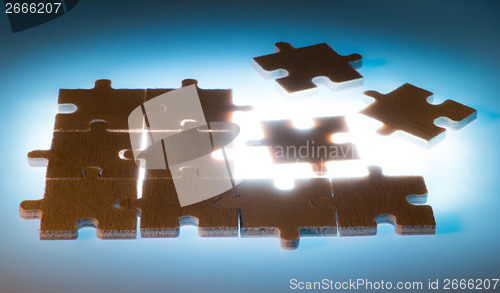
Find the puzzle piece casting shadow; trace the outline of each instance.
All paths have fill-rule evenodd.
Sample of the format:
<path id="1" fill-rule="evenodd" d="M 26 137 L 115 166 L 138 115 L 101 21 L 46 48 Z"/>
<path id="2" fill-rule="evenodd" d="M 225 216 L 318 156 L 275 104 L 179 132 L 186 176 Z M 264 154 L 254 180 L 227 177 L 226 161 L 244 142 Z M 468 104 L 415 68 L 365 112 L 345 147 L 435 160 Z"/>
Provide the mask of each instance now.
<path id="1" fill-rule="evenodd" d="M 375 98 L 375 102 L 360 112 L 365 115 L 383 122 L 384 126 L 377 132 L 382 135 L 388 135 L 398 130 L 401 130 L 424 140 L 430 147 L 444 138 L 445 133 L 445 129 L 434 124 L 437 118 L 443 118 L 438 120 L 454 129 L 460 129 L 476 119 L 477 115 L 476 110 L 451 100 L 447 100 L 439 105 L 428 104 L 432 101 L 433 93 L 407 83 L 395 90 L 387 94 L 381 94 L 375 91 L 366 91 L 365 95 Z"/>
<path id="2" fill-rule="evenodd" d="M 362 76 L 354 69 L 361 68 L 361 55 L 357 54 L 353 54 L 346 56 L 342 56 L 338 54 L 329 46 L 325 43 L 299 48 L 292 47 L 289 43 L 283 42 L 275 43 L 275 49 L 276 53 L 254 58 L 254 66 L 262 75 L 272 77 L 274 76 L 268 72 L 278 71 L 282 77 L 285 70 L 289 75 L 276 79 L 277 83 L 289 94 L 317 88 L 312 79 L 319 81 L 325 81 L 326 77 L 326 84 L 335 89 L 342 87 L 351 86 L 362 82 Z M 319 76 L 323 78 L 318 80 Z"/>
<path id="3" fill-rule="evenodd" d="M 264 138 L 259 141 L 251 141 L 250 144 L 256 146 L 266 146 L 269 148 L 273 162 L 278 164 L 291 163 L 310 163 L 317 174 L 323 176 L 326 172 L 326 162 L 331 161 L 358 160 L 359 156 L 357 150 L 354 144 L 346 143 L 337 144 L 332 141 L 331 136 L 336 133 L 344 133 L 349 131 L 344 117 L 339 115 L 338 117 L 323 117 L 313 119 L 315 125 L 310 129 L 301 129 L 295 128 L 291 120 L 284 120 L 268 121 L 262 122 L 262 126 L 264 134 Z"/>

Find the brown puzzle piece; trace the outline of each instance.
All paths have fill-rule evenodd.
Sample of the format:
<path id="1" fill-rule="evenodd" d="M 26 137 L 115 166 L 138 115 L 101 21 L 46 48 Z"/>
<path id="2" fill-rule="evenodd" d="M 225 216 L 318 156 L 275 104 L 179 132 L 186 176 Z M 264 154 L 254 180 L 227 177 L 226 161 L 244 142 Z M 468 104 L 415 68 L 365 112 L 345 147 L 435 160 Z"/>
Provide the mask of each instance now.
<path id="1" fill-rule="evenodd" d="M 255 63 L 264 71 L 287 70 L 288 76 L 277 79 L 278 84 L 288 93 L 292 93 L 317 87 L 311 80 L 316 77 L 326 77 L 337 86 L 341 83 L 349 81 L 359 80 L 363 77 L 354 69 L 361 67 L 361 55 L 357 54 L 353 54 L 346 56 L 342 56 L 336 53 L 329 45 L 325 43 L 299 48 L 292 47 L 289 43 L 281 42 L 275 44 L 276 53 L 253 58 Z"/>
<path id="2" fill-rule="evenodd" d="M 384 176 L 380 167 L 371 166 L 369 169 L 370 173 L 368 177 L 360 178 L 348 178 L 332 179 L 333 198 L 319 199 L 316 204 L 322 206 L 327 206 L 329 201 L 336 210 L 340 236 L 375 235 L 377 228 L 377 222 L 389 222 L 395 225 L 395 230 L 398 235 L 434 234 L 436 225 L 431 207 L 426 205 L 413 205 L 409 201 L 421 203 L 426 203 L 427 190 L 423 178 L 419 176 Z"/>
<path id="3" fill-rule="evenodd" d="M 263 146 L 268 146 L 274 163 L 282 164 L 285 163 L 310 163 L 317 174 L 322 175 L 326 173 L 325 163 L 329 161 L 350 160 L 360 159 L 358 153 L 354 144 L 348 143 L 336 144 L 332 142 L 331 136 L 336 133 L 344 133 L 349 131 L 344 117 L 339 115 L 338 117 L 327 117 L 315 118 L 313 128 L 309 129 L 299 129 L 294 127 L 292 120 L 286 120 L 266 121 L 262 123 L 264 135 L 264 139 L 254 142 L 254 145 Z"/>
<path id="4" fill-rule="evenodd" d="M 113 132 L 107 131 L 107 122 L 97 121 L 92 123 L 90 131 L 60 132 L 54 132 L 50 150 L 39 150 L 33 151 L 28 154 L 29 161 L 32 166 L 42 166 L 44 159 L 48 160 L 46 177 L 49 179 L 70 178 L 80 178 L 84 169 L 88 167 L 99 167 L 102 171 L 101 177 L 106 178 L 137 178 L 138 174 L 138 167 L 133 160 L 124 160 L 119 157 L 120 151 L 130 149 L 130 138 L 128 133 L 124 132 Z"/>
<path id="5" fill-rule="evenodd" d="M 114 207 L 114 203 L 120 199 L 127 198 L 135 198 L 137 194 L 137 181 L 133 179 L 103 179 L 99 177 L 99 170 L 95 168 L 84 169 L 81 179 L 47 180 L 44 198 L 39 200 L 31 200 L 23 201 L 20 205 L 20 216 L 25 219 L 41 219 L 40 239 L 45 240 L 70 239 L 76 239 L 78 235 L 78 228 L 86 226 L 94 226 L 97 230 L 97 237 L 103 239 L 128 239 L 136 237 L 136 212 L 128 210 L 121 210 Z"/>
<path id="6" fill-rule="evenodd" d="M 192 128 L 186 130 L 180 131 L 153 144 L 138 154 L 137 164 L 143 167 L 148 166 L 149 162 L 153 162 L 155 168 L 145 168 L 145 179 L 150 179 L 173 178 L 170 170 L 170 166 L 193 160 L 203 156 L 211 156 L 212 152 L 223 149 L 235 139 L 239 133 L 239 127 L 235 124 L 229 123 L 232 127 L 219 127 L 215 130 L 210 129 L 208 125 Z M 134 156 L 131 150 L 128 150 L 122 154 L 125 160 L 134 160 Z M 234 162 L 228 159 L 224 156 L 229 168 Z M 209 123 L 209 125 L 218 125 L 225 124 L 225 122 L 220 123 Z M 214 163 L 219 163 L 217 159 L 212 157 L 211 159 Z M 205 144 L 208 138 L 210 145 Z"/>
<path id="7" fill-rule="evenodd" d="M 136 209 L 140 212 L 141 222 L 140 220 L 141 237 L 149 238 L 172 237 L 179 237 L 180 226 L 186 224 L 196 224 L 199 229 L 199 235 L 203 237 L 234 237 L 238 235 L 238 217 L 236 209 L 224 209 L 214 205 L 215 198 L 209 199 L 183 207 L 181 207 L 179 201 L 173 179 L 146 179 L 143 183 L 143 189 L 142 198 L 135 199 L 133 198 L 124 199 L 119 202 L 119 207 L 127 209 Z M 232 197 L 235 193 L 234 188 L 222 194 Z M 218 180 L 216 179 L 206 179 L 209 180 Z"/>
<path id="8" fill-rule="evenodd" d="M 209 130 L 227 130 L 227 124 L 215 122 L 226 122 L 230 124 L 232 117 L 233 111 L 248 111 L 253 107 L 247 106 L 237 106 L 232 103 L 232 90 L 228 89 L 200 89 L 197 85 L 197 81 L 193 79 L 186 79 L 181 82 L 183 87 L 192 85 L 196 85 L 196 88 L 205 119 L 208 123 Z M 160 169 L 147 169 L 145 177 L 150 179 L 159 178 L 170 178 L 170 173 Z M 145 151 L 143 156 L 151 155 L 157 157 L 157 153 L 165 150 L 164 142 L 157 142 L 151 146 L 146 153 Z M 175 90 L 175 89 L 160 89 L 147 89 L 146 94 L 146 100 L 148 101 L 162 94 Z M 168 133 L 179 130 L 182 127 L 179 124 L 179 129 L 162 129 L 156 124 L 153 131 L 164 131 Z M 148 113 L 145 117 L 146 126 L 150 128 L 148 117 L 156 113 Z M 164 161 L 167 162 L 167 155 L 164 151 Z M 149 131 L 150 141 L 154 141 Z M 159 115 L 164 115 L 160 111 Z M 212 142 L 214 140 L 212 132 Z M 126 154 L 130 158 L 131 154 Z M 225 126 L 221 128 L 216 126 Z M 224 139 L 217 139 L 220 141 Z M 147 164 L 147 160 L 144 162 Z"/>
<path id="9" fill-rule="evenodd" d="M 237 106 L 232 103 L 232 89 L 200 89 L 198 86 L 198 81 L 193 79 L 186 79 L 182 81 L 182 86 L 196 85 L 201 105 L 207 122 L 232 122 L 232 115 L 234 111 L 247 111 L 253 108 L 250 106 Z M 155 89 L 146 89 L 146 102 L 160 95 L 176 89 L 166 89 L 159 88 Z"/>
<path id="10" fill-rule="evenodd" d="M 235 197 L 227 196 L 221 196 L 216 203 L 220 206 L 230 208 L 239 208 L 240 214 L 241 236 L 251 237 L 274 236 L 281 238 L 281 246 L 286 249 L 294 249 L 298 247 L 300 236 L 313 235 L 336 235 L 336 220 L 334 212 L 329 207 L 313 206 L 312 200 L 324 196 L 331 196 L 331 187 L 330 182 L 327 178 L 295 179 L 295 187 L 291 190 L 280 190 L 275 187 L 272 179 L 247 179 L 238 185 L 239 195 Z"/>
<path id="11" fill-rule="evenodd" d="M 124 131 L 128 130 L 128 116 L 136 107 L 141 105 L 145 100 L 145 89 L 112 89 L 110 80 L 96 80 L 94 89 L 61 89 L 59 93 L 59 103 L 63 109 L 66 104 L 74 104 L 77 108 L 76 112 L 66 114 L 60 113 L 56 115 L 55 131 L 78 130 L 88 130 L 92 121 L 97 120 L 107 121 L 109 130 L 120 130 Z"/>
<path id="12" fill-rule="evenodd" d="M 434 105 L 427 103 L 432 101 L 433 93 L 407 83 L 395 90 L 387 94 L 381 94 L 375 91 L 366 91 L 365 95 L 375 98 L 375 102 L 360 112 L 363 114 L 383 122 L 384 126 L 377 132 L 382 135 L 388 135 L 397 130 L 401 130 L 432 143 L 444 137 L 445 129 L 435 125 L 434 122 L 437 118 L 445 117 L 442 121 L 447 123 L 451 127 L 458 130 L 476 119 L 477 115 L 476 110 L 451 100 L 447 100 L 439 105 Z"/>

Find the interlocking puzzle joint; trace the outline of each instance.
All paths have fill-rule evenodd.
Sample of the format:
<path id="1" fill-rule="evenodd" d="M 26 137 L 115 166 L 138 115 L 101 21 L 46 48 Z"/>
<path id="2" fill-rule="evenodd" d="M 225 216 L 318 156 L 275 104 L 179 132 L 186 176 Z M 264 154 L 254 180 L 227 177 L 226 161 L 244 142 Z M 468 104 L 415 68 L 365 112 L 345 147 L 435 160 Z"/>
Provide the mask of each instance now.
<path id="1" fill-rule="evenodd" d="M 108 122 L 102 121 L 93 121 L 90 125 L 90 130 L 71 132 L 66 131 L 54 132 L 50 150 L 41 150 L 33 151 L 28 154 L 28 163 L 34 167 L 47 166 L 46 178 L 55 179 L 80 178 L 84 169 L 90 167 L 96 167 L 102 169 L 102 178 L 127 178 L 132 179 L 137 178 L 139 169 L 136 165 L 134 161 L 121 159 L 119 155 L 123 150 L 127 150 L 131 148 L 131 141 L 128 133 L 122 132 L 112 132 L 108 130 Z"/>
<path id="2" fill-rule="evenodd" d="M 282 248 L 289 249 L 297 249 L 300 236 L 311 236 L 315 235 L 328 236 L 335 236 L 337 232 L 335 214 L 330 208 L 312 205 L 312 200 L 318 197 L 331 196 L 331 188 L 329 180 L 325 178 L 314 178 L 310 179 L 295 179 L 295 187 L 291 190 L 281 190 L 276 188 L 272 179 L 246 179 L 238 185 L 238 196 L 230 195 L 222 196 L 217 199 L 217 205 L 226 208 L 237 208 L 240 212 L 240 233 L 242 237 L 251 237 L 272 236 L 280 238 Z"/>
<path id="3" fill-rule="evenodd" d="M 369 166 L 369 176 L 361 178 L 348 178 L 332 179 L 332 185 L 333 197 L 327 197 L 317 201 L 313 204 L 333 207 L 336 212 L 340 236 L 375 235 L 378 223 L 390 223 L 394 225 L 396 233 L 402 235 L 411 235 L 434 234 L 436 225 L 431 207 L 426 205 L 415 205 L 411 203 L 425 203 L 427 191 L 423 178 L 419 176 L 384 176 L 380 167 Z"/>
<path id="4" fill-rule="evenodd" d="M 143 189 L 142 198 L 137 199 L 133 198 L 123 199 L 119 201 L 119 207 L 123 209 L 139 210 L 141 218 L 140 228 L 141 232 L 141 237 L 149 238 L 170 237 L 178 237 L 181 226 L 189 224 L 198 226 L 199 235 L 203 237 L 236 237 L 238 234 L 238 218 L 236 209 L 223 209 L 214 204 L 215 198 L 209 199 L 186 206 L 181 207 L 173 179 L 146 179 L 143 183 Z M 233 196 L 236 192 L 234 188 L 223 193 L 222 195 Z M 199 178 L 199 180 L 223 180 L 221 179 Z M 186 172 L 182 172 L 183 177 Z"/>
<path id="5" fill-rule="evenodd" d="M 97 237 L 103 239 L 132 239 L 136 237 L 136 212 L 116 209 L 113 204 L 121 198 L 133 198 L 137 197 L 136 180 L 130 179 L 105 179 L 100 177 L 101 170 L 97 168 L 88 168 L 83 171 L 82 177 L 78 179 L 47 179 L 44 198 L 37 200 L 31 200 L 20 202 L 20 217 L 27 219 L 41 219 L 40 239 L 44 240 L 65 239 L 76 239 L 78 235 L 78 229 L 85 226 L 95 226 Z"/>
<path id="6" fill-rule="evenodd" d="M 103 79 L 95 81 L 95 87 L 91 89 L 60 89 L 58 102 L 62 111 L 56 116 L 54 131 L 79 131 L 88 130 L 92 121 L 101 120 L 108 122 L 108 129 L 114 131 L 127 131 L 129 128 L 127 121 L 128 115 L 133 109 L 140 105 L 145 101 L 146 93 L 145 89 L 112 89 L 110 80 Z M 76 111 L 68 112 L 67 110 L 76 108 Z"/>

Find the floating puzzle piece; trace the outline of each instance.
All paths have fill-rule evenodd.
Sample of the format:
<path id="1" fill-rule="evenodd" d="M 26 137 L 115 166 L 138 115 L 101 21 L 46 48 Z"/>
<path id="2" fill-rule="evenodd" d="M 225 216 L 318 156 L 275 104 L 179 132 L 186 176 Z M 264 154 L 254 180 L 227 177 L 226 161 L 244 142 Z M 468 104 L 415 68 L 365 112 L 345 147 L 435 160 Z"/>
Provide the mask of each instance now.
<path id="1" fill-rule="evenodd" d="M 197 84 L 198 84 L 197 80 L 191 79 L 186 79 L 182 81 L 182 87 L 187 87 L 194 85 L 200 101 L 202 111 L 194 111 L 190 109 L 192 113 L 197 113 L 201 112 L 203 119 L 197 116 L 193 117 L 180 117 L 176 126 L 178 127 L 156 129 L 163 126 L 160 125 L 156 127 L 152 125 L 152 129 L 159 130 L 175 130 L 179 129 L 183 120 L 190 119 L 198 122 L 198 125 L 203 125 L 207 122 L 232 122 L 232 115 L 234 111 L 247 111 L 253 108 L 250 106 L 237 106 L 232 103 L 232 90 L 228 89 L 200 89 Z M 148 110 L 148 102 L 158 96 L 177 89 L 160 89 L 146 89 L 146 95 L 145 112 L 147 113 L 150 124 L 153 124 L 151 120 L 154 119 L 155 114 L 163 115 L 170 110 L 166 107 L 162 108 L 158 103 L 154 103 Z M 171 109 L 174 111 L 173 115 L 180 110 L 178 109 Z M 180 111 L 184 113 L 189 111 Z"/>
<path id="2" fill-rule="evenodd" d="M 340 236 L 375 235 L 377 230 L 377 222 L 388 222 L 395 225 L 396 234 L 405 235 L 434 234 L 436 225 L 431 207 L 426 205 L 413 205 L 409 201 L 421 204 L 426 203 L 427 191 L 424 180 L 421 176 L 384 176 L 380 167 L 370 166 L 369 171 L 369 176 L 362 178 L 350 178 L 332 179 L 333 198 L 318 199 L 314 204 L 320 206 L 328 206 L 329 202 L 336 211 Z"/>
<path id="3" fill-rule="evenodd" d="M 78 179 L 52 180 L 46 180 L 44 199 L 23 201 L 20 205 L 20 216 L 25 219 L 41 219 L 40 239 L 47 240 L 77 239 L 78 229 L 87 226 L 94 226 L 97 230 L 97 237 L 103 239 L 130 239 L 136 237 L 136 212 L 128 210 L 121 210 L 114 207 L 114 203 L 120 199 L 127 198 L 137 198 L 137 181 L 133 179 L 106 179 L 100 178 L 99 170 L 95 168 L 88 168 L 83 171 L 83 175 Z"/>
<path id="4" fill-rule="evenodd" d="M 109 130 L 120 130 L 125 131 L 129 130 L 127 117 L 134 108 L 141 105 L 145 100 L 145 89 L 113 89 L 111 86 L 111 80 L 102 80 L 96 80 L 94 89 L 61 89 L 59 92 L 59 98 L 58 102 L 62 110 L 72 109 L 76 106 L 76 111 L 68 114 L 60 113 L 56 115 L 55 131 L 80 130 L 88 130 L 91 122 L 97 120 L 107 121 Z"/>
<path id="5" fill-rule="evenodd" d="M 91 123 L 91 127 L 90 131 L 74 131 L 54 132 L 50 150 L 39 150 L 33 151 L 28 154 L 28 161 L 31 166 L 47 166 L 46 179 L 74 178 L 81 178 L 83 170 L 88 167 L 99 167 L 102 171 L 101 178 L 137 178 L 139 169 L 136 165 L 134 161 L 120 159 L 119 153 L 124 150 L 130 149 L 131 145 L 129 134 L 125 132 L 111 132 L 107 130 L 107 123 L 102 121 L 96 121 Z"/>
<path id="6" fill-rule="evenodd" d="M 330 82 L 329 84 L 335 89 L 347 82 L 351 83 L 358 81 L 362 81 L 362 76 L 354 69 L 361 68 L 361 55 L 357 54 L 353 54 L 346 56 L 342 56 L 336 53 L 328 44 L 324 43 L 296 49 L 286 42 L 280 42 L 275 44 L 275 53 L 253 58 L 255 67 L 262 73 L 279 70 L 287 70 L 288 76 L 277 79 L 278 84 L 289 94 L 297 92 L 317 88 L 312 79 L 319 77 L 326 77 Z"/>
<path id="7" fill-rule="evenodd" d="M 326 171 L 325 163 L 329 161 L 354 160 L 359 159 L 358 153 L 354 144 L 348 143 L 337 144 L 332 141 L 331 136 L 336 133 L 344 133 L 349 131 L 344 117 L 339 115 L 338 117 L 323 117 L 313 119 L 315 126 L 309 129 L 301 129 L 295 128 L 291 120 L 280 120 L 266 121 L 262 123 L 264 135 L 264 139 L 252 143 L 258 146 L 268 146 L 274 163 L 282 164 L 285 163 L 310 163 L 314 167 L 314 171 L 319 175 L 324 175 Z"/>
<path id="8" fill-rule="evenodd" d="M 143 189 L 142 198 L 127 198 L 119 201 L 119 207 L 127 209 L 136 209 L 140 212 L 141 222 L 140 220 L 141 237 L 149 238 L 170 237 L 179 237 L 180 226 L 187 224 L 194 224 L 198 226 L 199 235 L 203 237 L 236 237 L 238 234 L 238 215 L 236 209 L 224 209 L 215 205 L 215 198 L 209 199 L 186 206 L 181 207 L 176 189 L 176 184 L 173 179 L 145 179 L 143 183 Z M 202 193 L 211 185 L 217 184 L 217 180 L 223 179 L 205 178 L 194 178 L 196 174 L 191 173 L 190 177 L 184 171 L 182 175 L 188 184 L 191 183 L 193 196 L 198 192 Z M 232 197 L 235 193 L 236 188 L 233 188 L 221 194 Z M 204 180 L 206 184 L 199 184 L 200 180 Z M 223 181 L 221 185 L 226 184 Z"/>
<path id="9" fill-rule="evenodd" d="M 445 133 L 445 129 L 434 124 L 435 120 L 444 117 L 441 121 L 454 129 L 460 129 L 476 119 L 478 113 L 475 109 L 465 106 L 452 100 L 447 100 L 439 105 L 428 104 L 432 101 L 433 93 L 407 83 L 395 90 L 387 94 L 381 94 L 375 91 L 366 91 L 365 95 L 375 98 L 375 102 L 360 112 L 365 115 L 383 122 L 384 126 L 377 132 L 382 135 L 389 135 L 398 130 L 401 130 L 417 137 L 421 138 L 431 145 L 444 138 Z"/>
<path id="10" fill-rule="evenodd" d="M 336 235 L 336 220 L 335 215 L 331 208 L 312 205 L 312 200 L 324 196 L 331 196 L 331 189 L 330 180 L 323 178 L 295 179 L 295 187 L 291 190 L 277 190 L 272 179 L 261 179 L 245 180 L 238 185 L 239 195 L 235 197 L 225 195 L 220 197 L 217 202 L 219 206 L 227 208 L 238 208 L 240 212 L 240 232 L 242 237 L 252 237 L 275 236 L 281 238 L 281 247 L 287 249 L 294 249 L 298 247 L 300 236 L 315 235 L 326 235 L 331 236 Z"/>

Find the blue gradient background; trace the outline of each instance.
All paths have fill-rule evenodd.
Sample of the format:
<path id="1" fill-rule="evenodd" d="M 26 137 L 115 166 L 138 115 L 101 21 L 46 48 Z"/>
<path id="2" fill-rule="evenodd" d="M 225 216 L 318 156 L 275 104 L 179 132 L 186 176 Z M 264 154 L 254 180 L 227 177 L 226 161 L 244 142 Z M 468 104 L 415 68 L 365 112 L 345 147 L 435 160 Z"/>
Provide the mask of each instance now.
<path id="1" fill-rule="evenodd" d="M 326 278 L 344 281 L 350 278 L 367 278 L 371 280 L 426 281 L 430 278 L 500 278 L 499 228 L 500 218 L 499 207 L 498 152 L 500 121 L 498 81 L 500 64 L 499 1 L 342 1 L 224 2 L 100 1 L 82 0 L 71 12 L 51 22 L 20 33 L 11 34 L 6 14 L 0 17 L 1 62 L 0 86 L 3 167 L 1 171 L 0 221 L 2 236 L 0 243 L 0 292 L 289 292 L 289 280 L 316 281 Z M 461 131 L 448 131 L 446 140 L 428 152 L 419 169 L 426 180 L 437 223 L 437 236 L 395 236 L 393 226 L 381 225 L 376 237 L 355 237 L 303 238 L 299 249 L 294 251 L 281 250 L 278 239 L 206 239 L 198 237 L 196 227 L 183 227 L 179 239 L 141 239 L 129 241 L 106 241 L 95 239 L 95 229 L 83 228 L 78 241 L 38 241 L 39 221 L 22 220 L 17 213 L 21 200 L 43 197 L 45 169 L 29 168 L 25 155 L 33 149 L 49 149 L 59 88 L 91 88 L 96 79 L 111 78 L 114 88 L 177 87 L 184 78 L 197 78 L 202 88 L 234 88 L 236 104 L 261 103 L 275 99 L 273 82 L 262 79 L 250 66 L 251 57 L 271 53 L 275 41 L 287 41 L 297 47 L 326 41 L 341 54 L 360 53 L 363 57 L 364 87 L 350 91 L 358 100 L 365 89 L 387 92 L 408 81 L 436 93 L 436 103 L 450 97 L 479 110 L 479 119 Z"/>

